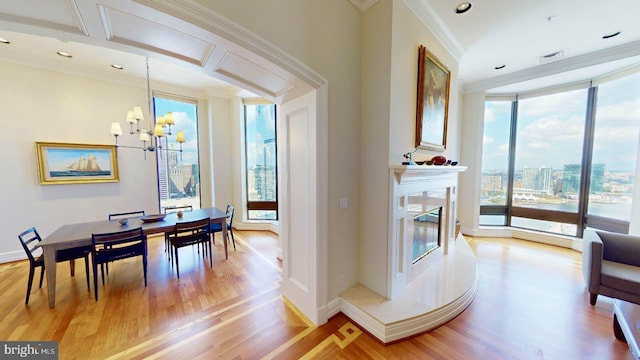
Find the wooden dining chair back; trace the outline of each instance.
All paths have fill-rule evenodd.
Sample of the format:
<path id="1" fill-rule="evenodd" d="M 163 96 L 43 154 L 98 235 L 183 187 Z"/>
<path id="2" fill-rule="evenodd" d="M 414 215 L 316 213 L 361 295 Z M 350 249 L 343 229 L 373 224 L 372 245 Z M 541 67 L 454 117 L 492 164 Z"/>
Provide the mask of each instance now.
<path id="1" fill-rule="evenodd" d="M 169 213 L 181 211 L 191 211 L 193 210 L 193 206 L 191 205 L 183 205 L 179 206 L 169 206 L 162 208 L 163 213 Z"/>
<path id="2" fill-rule="evenodd" d="M 176 223 L 175 231 L 169 235 L 169 241 L 174 253 L 172 259 L 175 259 L 177 277 L 179 278 L 179 268 L 178 249 L 182 247 L 193 245 L 203 245 L 203 257 L 206 257 L 208 243 L 208 251 L 211 268 L 212 266 L 212 249 L 209 229 L 210 227 L 210 218 L 186 222 L 180 222 Z"/>
<path id="3" fill-rule="evenodd" d="M 126 212 L 118 213 L 111 213 L 107 216 L 109 221 L 115 220 L 119 220 L 125 224 L 126 224 L 127 220 L 122 220 L 125 219 L 136 217 L 140 217 L 145 216 L 145 211 L 143 210 L 139 210 L 135 211 Z M 109 263 L 105 264 L 107 275 L 109 272 Z"/>
<path id="4" fill-rule="evenodd" d="M 163 206 L 162 211 L 164 214 L 175 213 L 182 211 L 192 211 L 194 206 L 190 205 L 179 205 L 177 206 L 170 206 L 164 207 Z M 168 260 L 171 261 L 172 255 L 171 251 L 169 250 L 170 246 L 169 233 L 165 233 L 165 252 L 169 251 L 168 252 Z"/>
<path id="5" fill-rule="evenodd" d="M 45 267 L 44 264 L 44 258 L 42 255 L 42 251 L 38 246 L 42 239 L 35 227 L 32 227 L 17 235 L 28 258 L 30 267 L 25 305 L 27 305 L 29 301 L 35 269 L 41 267 L 40 275 L 39 288 L 42 288 L 43 276 Z M 84 257 L 87 283 L 87 289 L 90 290 L 89 273 L 89 263 L 88 258 L 90 251 L 90 247 L 71 248 L 73 249 L 58 250 L 56 253 L 56 262 L 70 261 L 71 276 L 75 276 L 75 265 L 74 260 Z"/>
<path id="6" fill-rule="evenodd" d="M 146 215 L 144 210 L 137 210 L 139 211 L 134 211 L 119 213 L 111 213 L 108 215 L 108 219 L 111 220 L 117 220 L 125 218 L 139 217 L 144 216 Z"/>
<path id="7" fill-rule="evenodd" d="M 147 238 L 144 234 L 141 227 L 138 228 L 109 233 L 92 234 L 92 248 L 93 274 L 95 293 L 95 300 L 98 301 L 97 270 L 97 266 L 101 264 L 101 270 L 103 265 L 106 263 L 133 257 L 141 256 L 142 260 L 145 288 L 147 285 Z M 104 284 L 104 271 L 101 272 L 103 286 Z"/>
<path id="8" fill-rule="evenodd" d="M 226 225 L 228 233 L 231 235 L 234 251 L 236 250 L 235 240 L 233 232 L 233 227 L 234 207 L 231 205 L 227 205 L 226 212 L 227 215 L 226 220 Z M 212 223 L 211 226 L 210 231 L 213 237 L 217 232 L 222 232 L 222 224 L 218 223 Z M 228 236 L 227 239 L 228 241 Z"/>

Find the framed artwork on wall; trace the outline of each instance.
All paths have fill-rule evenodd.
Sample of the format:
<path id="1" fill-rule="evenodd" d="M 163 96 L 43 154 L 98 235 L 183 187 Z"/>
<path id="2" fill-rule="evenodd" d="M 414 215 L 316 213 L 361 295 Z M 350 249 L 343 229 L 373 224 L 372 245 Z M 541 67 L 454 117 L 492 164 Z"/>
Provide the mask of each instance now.
<path id="1" fill-rule="evenodd" d="M 418 65 L 417 94 L 416 121 L 415 146 L 423 149 L 439 151 L 444 151 L 446 147 L 450 78 L 450 72 L 437 58 L 427 51 L 422 44 L 419 48 Z"/>
<path id="2" fill-rule="evenodd" d="M 40 184 L 63 184 L 86 183 L 119 182 L 116 148 L 114 145 L 97 145 L 65 143 L 35 142 L 39 179 Z"/>

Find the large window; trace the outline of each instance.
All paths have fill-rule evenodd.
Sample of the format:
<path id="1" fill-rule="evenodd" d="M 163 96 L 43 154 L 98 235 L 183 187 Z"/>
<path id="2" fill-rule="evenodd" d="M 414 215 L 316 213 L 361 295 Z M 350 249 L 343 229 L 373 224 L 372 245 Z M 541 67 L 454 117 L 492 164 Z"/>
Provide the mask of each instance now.
<path id="1" fill-rule="evenodd" d="M 485 206 L 487 210 L 492 209 L 496 211 L 486 211 L 480 218 L 481 224 L 500 225 L 506 225 L 506 214 L 507 196 L 509 181 L 509 155 L 512 103 L 507 101 L 486 101 L 485 106 L 485 116 L 482 163 L 481 192 L 481 205 Z"/>
<path id="2" fill-rule="evenodd" d="M 277 208 L 277 167 L 276 128 L 276 108 L 274 104 L 246 102 L 244 106 L 245 110 L 245 150 L 246 198 L 247 218 L 253 220 L 278 220 Z"/>
<path id="3" fill-rule="evenodd" d="M 615 231 L 625 232 L 628 227 L 636 166 L 636 159 L 640 122 L 640 73 L 593 87 L 512 101 L 486 101 L 485 109 L 480 220 L 480 225 L 505 225 L 580 237 L 584 227 L 588 226 Z"/>
<path id="4" fill-rule="evenodd" d="M 175 123 L 171 128 L 172 134 L 160 139 L 160 143 L 164 149 L 180 149 L 176 142 L 177 130 L 184 131 L 186 141 L 183 145 L 183 152 L 158 150 L 156 153 L 157 161 L 159 196 L 161 209 L 179 206 L 191 206 L 196 209 L 201 207 L 200 192 L 198 145 L 197 101 L 182 100 L 153 96 L 155 118 L 171 113 Z M 166 133 L 169 128 L 165 128 Z"/>
<path id="5" fill-rule="evenodd" d="M 631 218 L 631 205 L 636 169 L 636 161 L 640 123 L 640 73 L 601 85 L 598 88 L 598 100 L 596 108 L 593 151 L 591 172 L 592 176 L 589 188 L 588 215 L 600 217 L 606 217 L 628 222 Z"/>

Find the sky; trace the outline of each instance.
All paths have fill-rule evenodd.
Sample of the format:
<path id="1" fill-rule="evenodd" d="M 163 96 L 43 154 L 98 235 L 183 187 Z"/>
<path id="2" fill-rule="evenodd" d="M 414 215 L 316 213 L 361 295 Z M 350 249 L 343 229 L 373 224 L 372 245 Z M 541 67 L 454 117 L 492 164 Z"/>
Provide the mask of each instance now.
<path id="1" fill-rule="evenodd" d="M 572 91 L 525 99 L 518 101 L 518 118 L 516 148 L 516 172 L 524 167 L 549 167 L 560 170 L 566 164 L 576 164 L 581 163 L 588 89 L 581 89 Z M 640 132 L 640 73 L 602 84 L 598 88 L 593 163 L 605 163 L 605 170 L 635 171 L 637 148 Z M 483 170 L 495 169 L 507 169 L 507 159 L 511 102 L 501 101 L 486 103 L 483 157 Z"/>
<path id="2" fill-rule="evenodd" d="M 177 132 L 181 130 L 184 131 L 186 141 L 183 145 L 182 163 L 198 164 L 198 139 L 197 116 L 197 106 L 192 103 L 177 101 L 158 97 L 154 97 L 155 112 L 157 116 L 163 116 L 168 112 L 172 112 L 175 124 L 172 128 L 172 135 L 168 137 L 168 143 L 178 149 L 179 145 L 176 141 Z"/>

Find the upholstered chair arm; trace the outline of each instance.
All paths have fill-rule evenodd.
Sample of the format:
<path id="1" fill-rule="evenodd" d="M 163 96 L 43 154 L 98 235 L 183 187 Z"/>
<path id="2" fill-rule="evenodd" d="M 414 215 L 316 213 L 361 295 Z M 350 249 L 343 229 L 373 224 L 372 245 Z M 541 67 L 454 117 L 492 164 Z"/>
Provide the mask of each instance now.
<path id="1" fill-rule="evenodd" d="M 599 287 L 603 256 L 603 243 L 600 237 L 596 231 L 589 229 L 584 231 L 583 240 L 582 268 L 585 281 L 589 292 L 597 295 Z"/>

